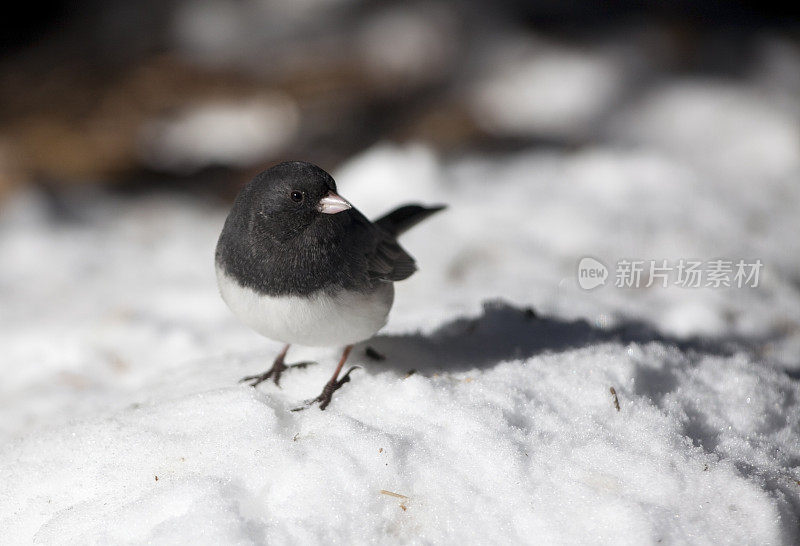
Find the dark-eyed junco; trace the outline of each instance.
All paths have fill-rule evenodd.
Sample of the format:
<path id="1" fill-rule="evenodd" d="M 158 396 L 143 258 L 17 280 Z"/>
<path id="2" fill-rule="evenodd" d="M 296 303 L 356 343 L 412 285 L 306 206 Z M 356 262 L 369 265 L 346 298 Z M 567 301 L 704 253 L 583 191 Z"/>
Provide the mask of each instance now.
<path id="1" fill-rule="evenodd" d="M 407 278 L 416 271 L 414 259 L 397 243 L 396 236 L 444 207 L 403 206 L 372 223 L 348 202 L 337 194 L 335 180 L 321 168 L 307 162 L 285 162 L 258 174 L 238 195 L 226 221 L 216 248 L 216 273 L 222 298 L 240 320 L 262 335 L 286 344 L 268 372 L 242 379 L 254 386 L 270 378 L 278 385 L 283 371 L 290 367 L 283 363 L 290 345 L 346 346 L 332 377 L 319 396 L 308 403 L 318 402 L 321 410 L 327 407 L 334 392 L 348 381 L 352 368 L 339 379 L 339 375 L 354 343 L 370 338 L 385 325 L 394 297 L 393 282 Z"/>

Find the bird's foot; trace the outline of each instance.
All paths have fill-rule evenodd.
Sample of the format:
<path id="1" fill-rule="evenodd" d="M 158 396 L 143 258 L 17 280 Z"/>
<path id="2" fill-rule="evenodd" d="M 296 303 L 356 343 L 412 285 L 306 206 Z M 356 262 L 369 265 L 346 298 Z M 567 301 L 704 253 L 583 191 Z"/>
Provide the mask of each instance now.
<path id="1" fill-rule="evenodd" d="M 261 374 L 243 377 L 239 382 L 242 383 L 248 383 L 250 386 L 255 387 L 261 383 L 271 378 L 276 386 L 280 386 L 281 375 L 285 370 L 293 368 L 304 368 L 308 366 L 317 364 L 313 361 L 305 361 L 288 365 L 284 364 L 282 361 L 276 360 L 271 369 Z"/>
<path id="2" fill-rule="evenodd" d="M 361 368 L 361 366 L 351 366 L 342 377 L 337 380 L 330 380 L 325 386 L 321 394 L 315 398 L 307 401 L 301 406 L 291 410 L 293 411 L 300 411 L 305 409 L 318 402 L 320 410 L 325 410 L 332 400 L 333 393 L 342 387 L 346 383 L 350 381 L 350 374 L 356 369 Z"/>

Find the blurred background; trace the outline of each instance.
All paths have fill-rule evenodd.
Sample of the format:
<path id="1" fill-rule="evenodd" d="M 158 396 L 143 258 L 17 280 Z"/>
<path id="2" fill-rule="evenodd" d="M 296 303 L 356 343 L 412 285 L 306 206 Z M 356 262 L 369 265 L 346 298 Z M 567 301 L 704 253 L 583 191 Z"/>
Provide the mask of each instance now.
<path id="1" fill-rule="evenodd" d="M 754 357 L 800 378 L 800 25 L 788 3 L 707 1 L 678 2 L 546 0 L 364 2 L 359 0 L 97 0 L 49 3 L 2 20 L 0 59 L 0 410 L 0 437 L 154 397 L 233 384 L 243 375 L 247 352 L 269 363 L 278 347 L 238 324 L 217 295 L 213 270 L 214 246 L 232 198 L 245 181 L 274 162 L 293 159 L 313 161 L 334 174 L 341 193 L 371 218 L 407 201 L 446 202 L 450 208 L 409 233 L 401 242 L 417 260 L 421 271 L 399 286 L 387 332 L 431 331 L 454 318 L 479 316 L 484 301 L 497 297 L 550 321 L 586 320 L 594 331 L 645 327 L 671 339 L 711 339 L 749 347 Z M 582 256 L 596 257 L 612 269 L 618 260 L 762 260 L 764 267 L 758 289 L 658 287 L 578 289 L 575 266 Z M 293 358 L 325 360 L 326 355 L 298 348 Z"/>
<path id="2" fill-rule="evenodd" d="M 657 132 L 660 123 L 668 134 L 694 131 L 692 122 L 723 140 L 736 141 L 727 129 L 751 121 L 750 111 L 781 105 L 796 115 L 800 84 L 797 20 L 788 4 L 764 2 L 529 1 L 371 2 L 356 0 L 101 0 L 51 3 L 3 21 L 0 72 L 0 196 L 27 184 L 55 192 L 72 185 L 98 184 L 149 190 L 163 185 L 229 197 L 242 182 L 269 163 L 288 158 L 302 158 L 333 169 L 346 159 L 380 141 L 425 143 L 442 154 L 497 153 L 529 148 L 573 149 L 607 141 L 630 144 L 667 138 Z M 720 153 L 769 154 L 777 172 L 797 156 L 796 142 L 780 134 L 769 142 L 751 142 L 753 150 L 733 142 Z M 637 114 L 657 118 L 648 128 L 624 123 L 635 105 L 644 106 Z M 718 102 L 742 101 L 732 120 L 718 119 Z M 678 77 L 690 83 L 664 89 L 665 80 Z M 716 88 L 695 85 L 694 78 L 710 79 Z"/>

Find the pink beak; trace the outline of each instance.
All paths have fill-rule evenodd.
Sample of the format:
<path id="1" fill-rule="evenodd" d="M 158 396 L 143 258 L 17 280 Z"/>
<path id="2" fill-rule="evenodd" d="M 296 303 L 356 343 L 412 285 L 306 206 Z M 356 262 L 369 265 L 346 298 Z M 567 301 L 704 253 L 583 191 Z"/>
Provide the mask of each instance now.
<path id="1" fill-rule="evenodd" d="M 318 211 L 325 214 L 335 214 L 352 208 L 352 205 L 332 190 L 330 190 L 319 202 L 317 208 Z"/>

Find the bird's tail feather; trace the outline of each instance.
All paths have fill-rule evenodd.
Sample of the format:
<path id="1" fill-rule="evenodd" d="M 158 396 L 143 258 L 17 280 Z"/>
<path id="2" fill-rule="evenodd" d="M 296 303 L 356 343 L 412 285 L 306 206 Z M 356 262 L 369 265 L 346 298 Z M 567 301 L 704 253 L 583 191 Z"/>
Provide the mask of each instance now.
<path id="1" fill-rule="evenodd" d="M 416 204 L 410 204 L 398 208 L 375 221 L 376 225 L 393 235 L 398 236 L 435 213 L 447 207 L 442 205 L 428 207 Z"/>

